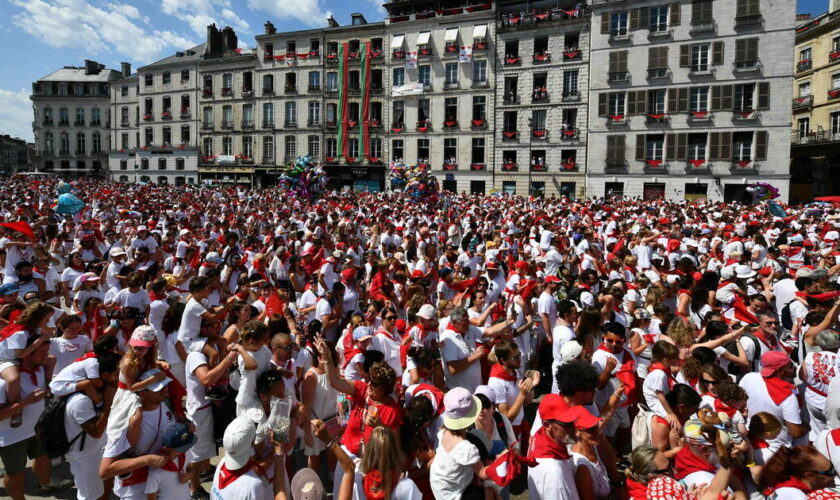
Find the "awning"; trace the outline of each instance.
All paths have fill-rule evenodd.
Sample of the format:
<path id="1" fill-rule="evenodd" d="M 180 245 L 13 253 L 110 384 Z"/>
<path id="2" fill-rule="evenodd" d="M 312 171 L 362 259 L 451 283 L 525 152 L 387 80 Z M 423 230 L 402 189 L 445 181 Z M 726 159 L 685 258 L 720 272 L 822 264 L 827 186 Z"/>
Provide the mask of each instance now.
<path id="1" fill-rule="evenodd" d="M 487 24 L 483 24 L 481 25 L 476 25 L 474 26 L 473 37 L 475 39 L 481 39 L 486 37 Z"/>
<path id="2" fill-rule="evenodd" d="M 447 42 L 456 42 L 458 38 L 458 34 L 459 30 L 458 28 L 447 28 L 445 33 L 445 37 L 444 41 Z"/>
<path id="3" fill-rule="evenodd" d="M 403 48 L 405 36 L 404 34 L 400 34 L 398 35 L 394 35 L 393 38 L 391 46 L 392 49 L 399 49 Z"/>
<path id="4" fill-rule="evenodd" d="M 425 32 L 420 32 L 418 35 L 417 41 L 417 45 L 428 45 L 430 40 L 431 32 L 429 31 L 423 31 Z"/>

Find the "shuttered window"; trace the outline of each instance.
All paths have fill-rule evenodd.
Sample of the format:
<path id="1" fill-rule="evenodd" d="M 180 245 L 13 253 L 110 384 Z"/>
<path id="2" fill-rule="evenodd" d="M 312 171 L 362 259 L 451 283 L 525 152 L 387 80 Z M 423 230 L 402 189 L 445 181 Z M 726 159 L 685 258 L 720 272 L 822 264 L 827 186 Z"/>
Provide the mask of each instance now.
<path id="1" fill-rule="evenodd" d="M 628 51 L 618 51 L 609 53 L 609 73 L 618 73 L 627 72 Z"/>
<path id="2" fill-rule="evenodd" d="M 759 38 L 747 38 L 745 39 L 737 39 L 736 42 L 735 63 L 745 63 L 758 61 L 758 50 Z"/>
<path id="3" fill-rule="evenodd" d="M 713 21 L 713 0 L 694 0 L 692 4 L 692 17 L 691 22 L 694 24 L 699 24 L 711 22 Z"/>
<path id="4" fill-rule="evenodd" d="M 760 14 L 760 0 L 737 0 L 736 11 L 736 17 L 740 17 L 747 16 L 756 15 Z"/>
<path id="5" fill-rule="evenodd" d="M 724 42 L 722 41 L 712 42 L 712 65 L 722 65 L 724 58 Z"/>
<path id="6" fill-rule="evenodd" d="M 755 149 L 754 158 L 757 160 L 766 160 L 767 156 L 768 136 L 767 131 L 757 131 L 755 134 Z"/>
<path id="7" fill-rule="evenodd" d="M 607 165 L 616 166 L 624 164 L 626 160 L 625 153 L 625 135 L 611 135 L 607 136 L 607 160 L 606 158 Z"/>
<path id="8" fill-rule="evenodd" d="M 764 110 L 769 109 L 769 100 L 770 86 L 769 82 L 758 82 L 757 110 Z"/>
<path id="9" fill-rule="evenodd" d="M 680 3 L 672 3 L 669 10 L 670 18 L 669 22 L 671 26 L 676 26 L 680 24 L 681 18 Z"/>
<path id="10" fill-rule="evenodd" d="M 648 70 L 661 69 L 668 69 L 668 46 L 660 46 L 658 47 L 651 47 L 649 50 L 649 63 Z"/>

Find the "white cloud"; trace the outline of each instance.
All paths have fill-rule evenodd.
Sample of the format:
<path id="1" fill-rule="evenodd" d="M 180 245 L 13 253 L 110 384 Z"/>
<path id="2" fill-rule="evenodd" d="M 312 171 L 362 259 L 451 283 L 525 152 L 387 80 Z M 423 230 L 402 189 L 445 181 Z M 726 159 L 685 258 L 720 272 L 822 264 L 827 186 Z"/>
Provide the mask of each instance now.
<path id="1" fill-rule="evenodd" d="M 247 0 L 248 7 L 255 11 L 262 11 L 270 14 L 273 18 L 282 20 L 287 19 L 295 20 L 309 27 L 322 27 L 326 26 L 326 20 L 332 13 L 328 10 L 322 10 L 320 0 L 297 0 L 292 6 L 288 0 Z"/>
<path id="2" fill-rule="evenodd" d="M 16 136 L 31 142 L 33 141 L 33 133 L 32 128 L 33 112 L 28 90 L 22 89 L 18 91 L 13 91 L 0 89 L 0 125 L 0 134 L 8 134 L 12 136 Z"/>
<path id="3" fill-rule="evenodd" d="M 60 48 L 82 48 L 94 55 L 111 50 L 142 63 L 151 61 L 170 48 L 182 49 L 194 45 L 192 41 L 173 32 L 164 30 L 147 30 L 131 20 L 147 21 L 135 7 L 127 4 L 103 4 L 101 8 L 93 6 L 85 0 L 11 0 L 14 5 L 23 10 L 12 16 L 13 23 L 28 33 L 40 39 L 49 46 Z"/>
<path id="4" fill-rule="evenodd" d="M 231 10 L 231 2 L 227 0 L 161 0 L 161 5 L 163 12 L 187 23 L 194 32 L 203 39 L 206 35 L 206 26 L 218 21 L 223 24 L 232 26 L 236 30 L 238 35 L 250 33 L 250 27 L 248 23 Z"/>

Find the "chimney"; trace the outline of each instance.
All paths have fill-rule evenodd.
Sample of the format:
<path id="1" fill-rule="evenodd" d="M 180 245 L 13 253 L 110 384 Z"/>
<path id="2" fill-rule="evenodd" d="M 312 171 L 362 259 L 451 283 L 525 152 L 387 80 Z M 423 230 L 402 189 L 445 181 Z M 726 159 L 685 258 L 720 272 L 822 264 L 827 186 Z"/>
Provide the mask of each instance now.
<path id="1" fill-rule="evenodd" d="M 85 75 L 94 75 L 99 73 L 99 66 L 97 62 L 90 60 L 85 60 Z"/>
<path id="2" fill-rule="evenodd" d="M 222 30 L 223 44 L 223 51 L 233 51 L 238 48 L 238 42 L 237 37 L 234 31 L 231 27 L 227 26 Z"/>
<path id="3" fill-rule="evenodd" d="M 336 28 L 340 26 L 339 24 L 332 15 L 327 19 L 329 29 L 330 28 Z"/>
<path id="4" fill-rule="evenodd" d="M 267 21 L 264 26 L 265 28 L 265 34 L 276 34 L 276 29 L 274 25 L 269 21 Z"/>
<path id="5" fill-rule="evenodd" d="M 216 27 L 215 22 L 207 27 L 207 42 L 205 48 L 204 55 L 209 55 L 220 54 L 223 50 L 222 34 Z"/>
<path id="6" fill-rule="evenodd" d="M 121 76 L 124 78 L 130 76 L 131 72 L 131 64 L 127 62 L 122 62 L 121 65 Z"/>

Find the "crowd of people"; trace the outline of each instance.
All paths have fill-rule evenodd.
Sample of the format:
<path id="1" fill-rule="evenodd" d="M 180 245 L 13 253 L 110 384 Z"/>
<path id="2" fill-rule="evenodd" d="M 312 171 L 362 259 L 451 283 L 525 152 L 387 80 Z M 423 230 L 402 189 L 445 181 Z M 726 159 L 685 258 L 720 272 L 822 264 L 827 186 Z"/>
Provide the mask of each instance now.
<path id="1" fill-rule="evenodd" d="M 834 330 L 840 310 L 840 209 L 829 204 L 784 207 L 784 217 L 770 215 L 765 204 L 513 197 L 443 193 L 426 199 L 395 191 L 376 193 L 328 192 L 308 200 L 271 189 L 134 185 L 80 179 L 72 187 L 85 206 L 73 216 L 55 213 L 55 180 L 4 179 L 0 207 L 0 457 L 6 496 L 23 500 L 25 467 L 31 465 L 41 494 L 69 486 L 52 479 L 51 459 L 69 462 L 79 499 L 318 499 L 332 491 L 332 499 L 506 499 L 525 494 L 532 500 L 771 498 L 781 500 L 840 498 L 834 488 L 840 463 L 840 337 Z"/>

